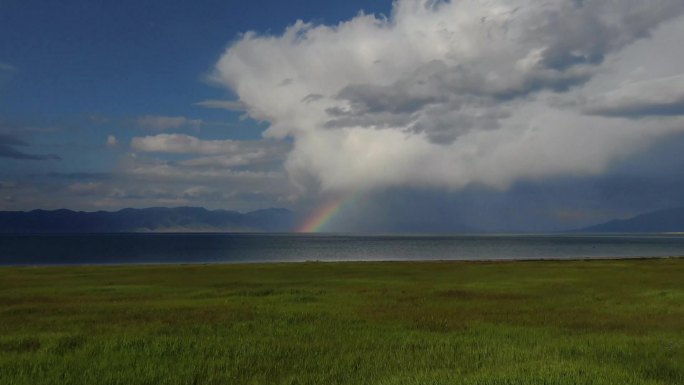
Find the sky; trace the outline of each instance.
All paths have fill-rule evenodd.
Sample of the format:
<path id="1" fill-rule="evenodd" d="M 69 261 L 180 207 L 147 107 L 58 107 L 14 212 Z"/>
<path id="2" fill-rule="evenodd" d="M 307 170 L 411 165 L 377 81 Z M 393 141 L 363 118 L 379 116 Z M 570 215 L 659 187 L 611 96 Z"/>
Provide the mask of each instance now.
<path id="1" fill-rule="evenodd" d="M 285 1 L 73 0 L 58 1 L 4 0 L 0 2 L 0 211 L 33 209 L 116 210 L 126 207 L 189 206 L 245 211 L 273 207 L 287 207 L 305 218 L 333 202 L 341 202 L 326 231 L 551 231 L 571 229 L 659 209 L 684 206 L 684 50 L 679 49 L 684 31 L 684 4 L 679 0 L 546 0 L 507 0 Z"/>

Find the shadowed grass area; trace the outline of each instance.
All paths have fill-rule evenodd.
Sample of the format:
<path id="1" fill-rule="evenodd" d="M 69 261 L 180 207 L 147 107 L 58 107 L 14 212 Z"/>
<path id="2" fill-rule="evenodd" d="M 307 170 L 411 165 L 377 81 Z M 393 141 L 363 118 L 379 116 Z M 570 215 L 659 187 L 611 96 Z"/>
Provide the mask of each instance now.
<path id="1" fill-rule="evenodd" d="M 0 384 L 388 384 L 643 384 L 684 385 L 684 259 L 647 260 L 495 262 L 306 263 L 300 264 L 0 268 Z"/>

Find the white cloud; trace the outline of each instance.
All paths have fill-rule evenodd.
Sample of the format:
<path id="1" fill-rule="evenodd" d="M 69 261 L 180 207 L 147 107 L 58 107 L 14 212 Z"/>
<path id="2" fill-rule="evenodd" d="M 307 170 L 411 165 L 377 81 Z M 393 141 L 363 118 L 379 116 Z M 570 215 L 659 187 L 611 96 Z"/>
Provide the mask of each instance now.
<path id="1" fill-rule="evenodd" d="M 203 121 L 199 119 L 191 119 L 181 116 L 144 116 L 136 119 L 136 124 L 141 128 L 153 131 L 163 131 L 177 129 L 187 128 L 195 130 L 200 130 Z"/>
<path id="2" fill-rule="evenodd" d="M 116 137 L 113 135 L 109 135 L 107 138 L 106 142 L 106 146 L 109 147 L 115 147 L 118 145 L 118 141 Z"/>
<path id="3" fill-rule="evenodd" d="M 170 162 L 159 159 L 152 159 L 130 156 L 120 165 L 121 171 L 120 176 L 128 181 L 127 186 L 156 186 L 167 195 L 181 197 L 185 199 L 194 197 L 199 199 L 201 195 L 196 187 L 202 186 L 201 191 L 222 192 L 223 202 L 217 201 L 219 205 L 232 201 L 239 206 L 243 206 L 246 202 L 239 202 L 242 196 L 253 194 L 261 196 L 267 201 L 275 201 L 281 197 L 291 194 L 290 186 L 287 182 L 287 176 L 281 168 L 263 170 L 241 169 L 234 169 L 209 165 L 189 165 L 182 162 Z M 226 200 L 228 195 L 232 195 L 232 199 Z M 209 206 L 217 207 L 215 202 Z"/>
<path id="4" fill-rule="evenodd" d="M 673 117 L 646 122 L 587 115 L 582 102 L 622 87 L 632 77 L 641 80 L 681 74 L 684 60 L 674 47 L 662 43 L 673 39 L 668 24 L 683 25 L 684 3 L 679 0 L 568 1 L 552 0 L 541 3 L 529 0 L 453 1 L 397 0 L 389 19 L 363 14 L 333 27 L 296 22 L 280 36 L 262 36 L 249 32 L 229 47 L 216 65 L 215 79 L 233 90 L 252 118 L 271 122 L 265 136 L 275 138 L 294 137 L 295 144 L 285 166 L 297 185 L 337 190 L 405 185 L 428 185 L 458 188 L 475 183 L 504 188 L 516 179 L 600 173 L 614 162 L 660 137 L 684 128 L 682 122 Z M 660 47 L 658 61 L 678 61 L 679 72 L 665 74 L 651 58 L 628 52 Z M 641 67 L 639 76 L 628 72 Z"/>
<path id="5" fill-rule="evenodd" d="M 220 100 L 203 100 L 194 104 L 201 107 L 217 109 L 223 109 L 231 111 L 243 111 L 247 108 L 244 104 L 238 101 Z"/>
<path id="6" fill-rule="evenodd" d="M 586 111 L 591 114 L 611 116 L 639 117 L 665 115 L 684 115 L 684 74 L 675 76 L 671 76 L 630 83 L 622 85 L 616 89 L 597 96 L 588 101 Z"/>
<path id="7" fill-rule="evenodd" d="M 247 183 L 251 180 L 261 182 L 269 180 L 282 178 L 283 174 L 272 171 L 255 171 L 243 170 L 239 171 L 227 169 L 220 170 L 214 169 L 209 169 L 195 170 L 191 172 L 186 168 L 167 163 L 158 163 L 156 164 L 138 164 L 126 171 L 127 175 L 149 178 L 177 181 L 200 181 L 207 182 L 215 179 L 219 179 L 223 181 L 234 181 L 242 183 Z"/>
<path id="8" fill-rule="evenodd" d="M 134 150 L 144 152 L 176 153 L 197 154 L 214 154 L 239 151 L 240 145 L 239 141 L 227 140 L 202 140 L 196 137 L 182 134 L 160 134 L 155 136 L 137 137 L 133 138 L 131 142 L 131 146 Z"/>
<path id="9" fill-rule="evenodd" d="M 228 167 L 262 163 L 272 161 L 282 161 L 285 157 L 290 148 L 289 144 L 283 141 L 267 140 L 245 141 L 223 140 L 202 140 L 196 137 L 179 134 L 158 134 L 160 135 L 132 138 L 131 145 L 133 150 L 143 152 L 212 155 L 186 160 L 181 163 L 188 166 L 215 166 Z"/>
<path id="10" fill-rule="evenodd" d="M 282 161 L 285 157 L 281 154 L 275 153 L 270 153 L 263 149 L 257 149 L 252 151 L 246 151 L 230 155 L 213 156 L 194 158 L 180 162 L 183 166 L 200 167 L 233 167 L 247 165 L 251 165 L 265 162 L 278 160 Z"/>
<path id="11" fill-rule="evenodd" d="M 132 152 L 120 160 L 115 178 L 116 186 L 125 186 L 114 196 L 110 196 L 101 203 L 107 206 L 131 206 L 135 202 L 136 207 L 154 202 L 166 204 L 200 205 L 206 207 L 228 207 L 232 209 L 249 210 L 265 206 L 277 206 L 284 198 L 292 195 L 292 187 L 283 168 L 283 161 L 292 147 L 288 142 L 268 139 L 247 141 L 227 140 L 205 140 L 192 136 L 180 134 L 159 134 L 132 138 L 130 145 Z M 168 156 L 179 153 L 183 156 Z"/>

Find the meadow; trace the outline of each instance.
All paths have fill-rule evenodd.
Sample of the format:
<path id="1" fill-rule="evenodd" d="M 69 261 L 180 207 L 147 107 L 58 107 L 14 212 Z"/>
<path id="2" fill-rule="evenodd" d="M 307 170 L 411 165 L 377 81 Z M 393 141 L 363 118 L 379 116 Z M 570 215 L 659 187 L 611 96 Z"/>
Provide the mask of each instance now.
<path id="1" fill-rule="evenodd" d="M 0 385 L 68 384 L 302 384 L 319 385 L 350 384 L 478 384 L 482 385 L 565 384 L 641 384 L 684 385 L 684 259 L 608 260 L 580 261 L 311 263 L 275 264 L 43 267 L 0 267 Z"/>

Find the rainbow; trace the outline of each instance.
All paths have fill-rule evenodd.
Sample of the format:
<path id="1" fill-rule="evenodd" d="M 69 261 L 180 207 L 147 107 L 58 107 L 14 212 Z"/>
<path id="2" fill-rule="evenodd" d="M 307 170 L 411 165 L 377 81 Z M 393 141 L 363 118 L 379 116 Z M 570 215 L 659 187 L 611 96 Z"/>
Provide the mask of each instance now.
<path id="1" fill-rule="evenodd" d="M 297 232 L 302 233 L 320 232 L 326 225 L 333 218 L 350 202 L 357 196 L 356 192 L 351 194 L 344 195 L 328 202 L 314 211 L 312 215 L 307 218 L 304 222 L 297 230 Z"/>

